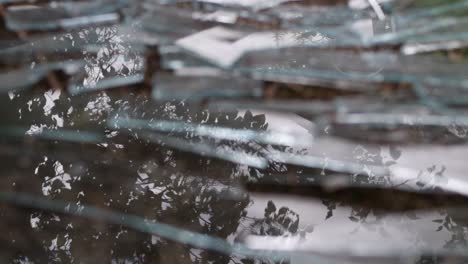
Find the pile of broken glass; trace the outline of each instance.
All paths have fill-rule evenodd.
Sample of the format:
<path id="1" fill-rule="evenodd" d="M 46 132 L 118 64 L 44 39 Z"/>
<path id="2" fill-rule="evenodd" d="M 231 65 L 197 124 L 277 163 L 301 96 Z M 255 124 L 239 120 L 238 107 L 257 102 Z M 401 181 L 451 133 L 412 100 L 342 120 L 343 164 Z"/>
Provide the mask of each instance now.
<path id="1" fill-rule="evenodd" d="M 468 255 L 468 179 L 466 175 L 468 147 L 468 64 L 465 60 L 468 43 L 468 0 L 98 0 L 92 1 L 0 0 L 0 151 L 2 176 L 0 182 L 0 260 L 5 263 L 300 263 L 467 263 Z"/>

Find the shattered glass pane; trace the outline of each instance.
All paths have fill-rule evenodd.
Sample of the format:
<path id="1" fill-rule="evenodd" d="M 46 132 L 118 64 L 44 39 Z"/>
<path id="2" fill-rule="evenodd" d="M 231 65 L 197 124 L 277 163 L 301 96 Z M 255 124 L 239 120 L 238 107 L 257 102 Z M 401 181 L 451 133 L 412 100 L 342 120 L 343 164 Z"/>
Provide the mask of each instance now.
<path id="1" fill-rule="evenodd" d="M 5 263 L 220 263 L 232 264 L 379 263 L 467 263 L 468 229 L 466 211 L 468 203 L 467 157 L 468 119 L 467 38 L 468 1 L 418 0 L 274 0 L 233 1 L 229 0 L 54 1 L 0 0 L 0 173 L 0 242 L 0 260 Z"/>

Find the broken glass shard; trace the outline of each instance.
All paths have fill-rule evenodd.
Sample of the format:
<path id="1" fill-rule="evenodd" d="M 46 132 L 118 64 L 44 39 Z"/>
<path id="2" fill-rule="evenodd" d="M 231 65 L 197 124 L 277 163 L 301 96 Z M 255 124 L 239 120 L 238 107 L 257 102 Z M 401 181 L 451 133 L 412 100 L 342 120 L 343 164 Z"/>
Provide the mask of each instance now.
<path id="1" fill-rule="evenodd" d="M 184 51 L 183 49 L 177 46 L 173 45 L 168 45 L 166 46 L 162 46 L 158 47 L 159 53 L 161 57 L 161 68 L 168 70 L 175 71 L 185 71 L 185 68 L 189 70 L 193 68 L 205 68 L 209 67 L 214 68 L 210 64 L 202 59 Z"/>
<path id="2" fill-rule="evenodd" d="M 229 68 L 247 52 L 257 50 L 271 49 L 275 48 L 307 45 L 307 43 L 302 43 L 297 41 L 293 33 L 284 32 L 282 39 L 275 38 L 279 33 L 265 31 L 252 33 L 243 31 L 229 29 L 224 27 L 214 27 L 209 29 L 187 36 L 176 41 L 177 45 L 217 66 L 224 68 Z M 326 41 L 328 40 L 320 36 L 315 36 L 310 40 L 312 43 Z"/>
<path id="3" fill-rule="evenodd" d="M 42 129 L 36 132 L 32 132 L 28 133 L 28 130 L 17 127 L 6 127 L 0 131 L 1 134 L 13 137 L 21 137 L 30 136 L 48 140 L 66 141 L 70 142 L 85 143 L 100 143 L 104 141 L 104 136 L 93 132 L 81 131 L 77 131 L 61 129 Z"/>
<path id="4" fill-rule="evenodd" d="M 57 3 L 53 5 L 39 6 L 32 6 L 28 5 L 22 6 L 14 6 L 7 8 L 5 16 L 7 28 L 14 31 L 29 30 L 48 30 L 67 29 L 92 25 L 116 23 L 119 19 L 119 15 L 115 11 L 122 5 L 121 1 L 111 2 L 113 1 L 98 1 L 94 2 L 73 2 Z"/>
<path id="5" fill-rule="evenodd" d="M 365 113 L 353 113 L 349 114 L 338 115 L 334 121 L 332 121 L 329 132 L 340 137 L 358 139 L 370 141 L 397 143 L 412 143 L 421 142 L 419 143 L 445 144 L 464 143 L 468 139 L 462 134 L 455 133 L 460 129 L 466 129 L 468 126 L 468 120 L 463 116 L 447 116 L 403 114 Z M 455 132 L 452 128 L 458 128 Z M 381 132 L 386 130 L 386 134 Z"/>
<path id="6" fill-rule="evenodd" d="M 443 58 L 435 58 L 431 56 L 403 56 L 398 53 L 390 52 L 367 52 L 355 53 L 351 51 L 337 51 L 309 48 L 284 48 L 272 50 L 250 52 L 241 59 L 234 68 L 245 74 L 287 74 L 291 76 L 317 78 L 328 80 L 364 81 L 375 82 L 406 83 L 420 83 L 424 85 L 441 86 L 468 87 L 468 83 L 461 66 L 464 62 L 455 63 Z"/>
<path id="7" fill-rule="evenodd" d="M 99 50 L 99 47 L 89 39 L 85 39 L 79 32 L 75 34 L 71 33 L 67 34 L 62 33 L 37 37 L 31 37 L 23 40 L 7 41 L 2 43 L 3 48 L 0 51 L 0 65 L 12 67 L 13 66 L 17 67 L 21 66 L 34 67 L 34 63 L 45 62 L 60 62 L 72 59 L 82 59 L 87 55 L 93 54 Z"/>
<path id="8" fill-rule="evenodd" d="M 156 9 L 146 13 L 137 19 L 136 23 L 141 24 L 141 29 L 149 34 L 154 35 L 158 40 L 161 45 L 171 45 L 176 40 L 203 30 L 213 25 L 214 24 L 209 22 L 195 21 L 192 19 L 191 14 L 180 10 L 168 8 L 163 10 L 159 9 Z"/>
<path id="9" fill-rule="evenodd" d="M 110 120 L 109 125 L 112 128 L 143 129 L 166 133 L 186 134 L 187 133 L 193 134 L 199 136 L 209 137 L 217 139 L 244 142 L 251 142 L 253 141 L 265 144 L 269 144 L 289 146 L 308 146 L 312 140 L 311 136 L 306 137 L 299 134 L 289 134 L 281 132 L 269 131 L 262 132 L 246 129 L 239 129 L 227 127 L 188 123 L 189 122 L 157 120 L 145 120 L 122 118 L 117 117 Z"/>
<path id="10" fill-rule="evenodd" d="M 175 100 L 200 101 L 212 98 L 229 98 L 250 97 L 252 98 L 263 96 L 262 83 L 254 80 L 244 79 L 241 77 L 227 76 L 223 77 L 222 74 L 217 76 L 181 76 L 165 74 L 158 74 L 155 79 L 153 85 L 153 98 L 157 100 Z"/>
<path id="11" fill-rule="evenodd" d="M 55 63 L 39 64 L 32 68 L 25 68 L 13 70 L 8 71 L 0 74 L 0 92 L 3 93 L 9 92 L 16 91 L 28 88 L 42 80 L 51 72 L 56 71 L 61 71 L 66 74 L 70 76 L 79 72 L 81 68 L 85 65 L 85 61 L 72 61 L 61 63 Z"/>
<path id="12" fill-rule="evenodd" d="M 265 158 L 239 150 L 233 149 L 227 146 L 220 146 L 216 144 L 204 142 L 194 142 L 189 140 L 176 137 L 167 136 L 146 132 L 139 133 L 139 137 L 148 140 L 153 143 L 161 144 L 182 151 L 196 154 L 197 155 L 211 157 L 232 162 L 238 164 L 247 165 L 256 168 L 265 168 L 269 162 Z"/>

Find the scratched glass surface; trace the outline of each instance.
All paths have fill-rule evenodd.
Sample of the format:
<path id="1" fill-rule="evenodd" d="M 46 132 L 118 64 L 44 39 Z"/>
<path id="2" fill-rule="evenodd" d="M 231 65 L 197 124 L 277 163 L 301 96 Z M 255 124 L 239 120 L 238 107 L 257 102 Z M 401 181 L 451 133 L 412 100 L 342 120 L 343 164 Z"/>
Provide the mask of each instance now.
<path id="1" fill-rule="evenodd" d="M 468 153 L 468 59 L 468 1 L 418 0 L 222 0 L 60 1 L 0 0 L 0 218 L 0 263 L 273 263 L 466 263 L 468 259 L 468 185 L 466 157 Z"/>

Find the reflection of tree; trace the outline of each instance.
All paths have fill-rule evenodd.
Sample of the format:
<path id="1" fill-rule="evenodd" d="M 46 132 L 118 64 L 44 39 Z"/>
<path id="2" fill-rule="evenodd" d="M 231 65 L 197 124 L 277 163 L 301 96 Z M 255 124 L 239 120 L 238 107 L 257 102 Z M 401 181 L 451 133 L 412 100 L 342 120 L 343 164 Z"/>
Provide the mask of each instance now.
<path id="1" fill-rule="evenodd" d="M 127 76 L 142 68 L 143 62 L 143 58 L 136 47 L 132 47 L 132 43 L 126 40 L 126 36 L 119 34 L 118 28 L 114 27 L 102 27 L 104 28 L 89 29 L 81 31 L 72 39 L 77 40 L 85 41 L 89 44 L 96 44 L 101 46 L 96 56 L 93 55 L 85 57 L 87 63 L 86 67 L 87 77 L 84 84 L 87 85 L 92 85 L 96 83 L 101 79 L 108 77 Z"/>
<path id="2" fill-rule="evenodd" d="M 434 223 L 440 224 L 435 231 L 438 232 L 444 230 L 448 231 L 450 235 L 450 239 L 445 242 L 444 248 L 449 249 L 454 249 L 465 250 L 468 245 L 467 234 L 467 228 L 466 221 L 457 219 L 457 217 L 452 215 L 443 208 L 440 212 L 441 218 L 433 220 Z M 448 263 L 441 256 L 433 255 L 426 255 L 419 258 L 416 263 L 419 264 Z M 446 257 L 449 259 L 451 257 Z"/>
<path id="3" fill-rule="evenodd" d="M 461 222 L 454 217 L 449 214 L 445 212 L 441 212 L 441 216 L 445 216 L 441 219 L 436 219 L 432 221 L 441 225 L 435 230 L 438 232 L 444 229 L 451 233 L 451 238 L 446 243 L 445 247 L 450 248 L 456 248 L 458 247 L 463 248 L 467 246 L 468 242 L 466 236 L 466 232 L 467 228 L 465 223 Z"/>
<path id="4" fill-rule="evenodd" d="M 71 157 L 63 158 L 45 153 L 30 162 L 32 167 L 22 172 L 27 177 L 32 176 L 38 180 L 30 184 L 30 190 L 50 197 L 79 204 L 93 204 L 103 208 L 141 216 L 187 229 L 227 239 L 233 238 L 246 216 L 246 209 L 251 200 L 245 195 L 231 199 L 231 185 L 242 177 L 255 177 L 256 173 L 251 173 L 241 166 L 230 164 L 223 161 L 186 153 L 131 137 L 120 135 L 115 140 L 124 139 L 120 147 L 108 145 L 106 149 L 113 155 L 103 159 L 98 157 L 93 161 L 81 159 L 89 154 L 86 146 L 76 149 Z M 15 259 L 27 259 L 40 262 L 81 262 L 86 263 L 95 261 L 123 263 L 131 260 L 137 263 L 155 262 L 166 263 L 240 263 L 248 260 L 195 249 L 155 237 L 149 234 L 137 233 L 119 226 L 109 226 L 104 223 L 90 223 L 86 220 L 33 210 L 18 224 L 32 236 L 37 237 L 37 244 L 18 254 Z M 86 105 L 88 101 L 101 96 L 83 97 L 75 104 L 63 95 L 51 110 L 51 115 L 58 114 L 65 116 L 65 127 L 76 129 L 104 125 L 109 113 L 127 109 L 126 113 L 135 118 L 156 118 L 234 127 L 240 129 L 247 128 L 261 131 L 267 128 L 265 115 L 254 115 L 248 111 L 241 116 L 236 112 L 224 113 L 211 113 L 207 111 L 195 111 L 180 103 L 169 103 L 157 105 L 139 97 L 124 100 L 111 96 L 107 101 L 106 111 L 102 112 L 93 119 L 82 120 L 86 112 L 76 110 Z M 288 215 L 296 215 L 286 208 L 282 208 L 277 212 L 258 220 L 267 229 L 274 230 L 278 224 L 287 225 Z M 210 141 L 219 145 L 241 147 L 242 143 L 218 141 L 193 135 L 189 133 L 181 137 L 195 141 Z M 24 122 L 49 122 L 48 118 L 34 111 L 23 114 Z M 253 151 L 264 148 L 258 144 L 250 143 L 248 147 Z M 33 110 L 41 110 L 44 102 L 32 105 Z M 134 150 L 147 151 L 145 155 L 135 154 Z M 66 114 L 70 105 L 76 109 L 70 114 Z M 14 102 L 24 104 L 23 98 Z M 22 236 L 19 230 L 15 236 Z M 115 158 L 123 155 L 124 159 Z"/>
<path id="5" fill-rule="evenodd" d="M 253 223 L 249 227 L 249 231 L 252 235 L 269 236 L 283 236 L 287 235 L 296 234 L 298 230 L 299 222 L 299 215 L 290 209 L 286 207 L 282 207 L 277 209 L 273 201 L 270 200 L 267 204 L 267 206 L 265 209 L 264 218 L 260 219 L 254 219 Z"/>
<path id="6" fill-rule="evenodd" d="M 277 209 L 273 201 L 269 200 L 264 211 L 264 218 L 258 219 L 250 219 L 254 221 L 252 221 L 244 231 L 243 229 L 242 233 L 247 233 L 251 235 L 264 236 L 286 236 L 297 235 L 299 223 L 299 215 L 287 207 L 282 207 Z M 290 261 L 286 259 L 275 263 L 287 264 Z"/>

